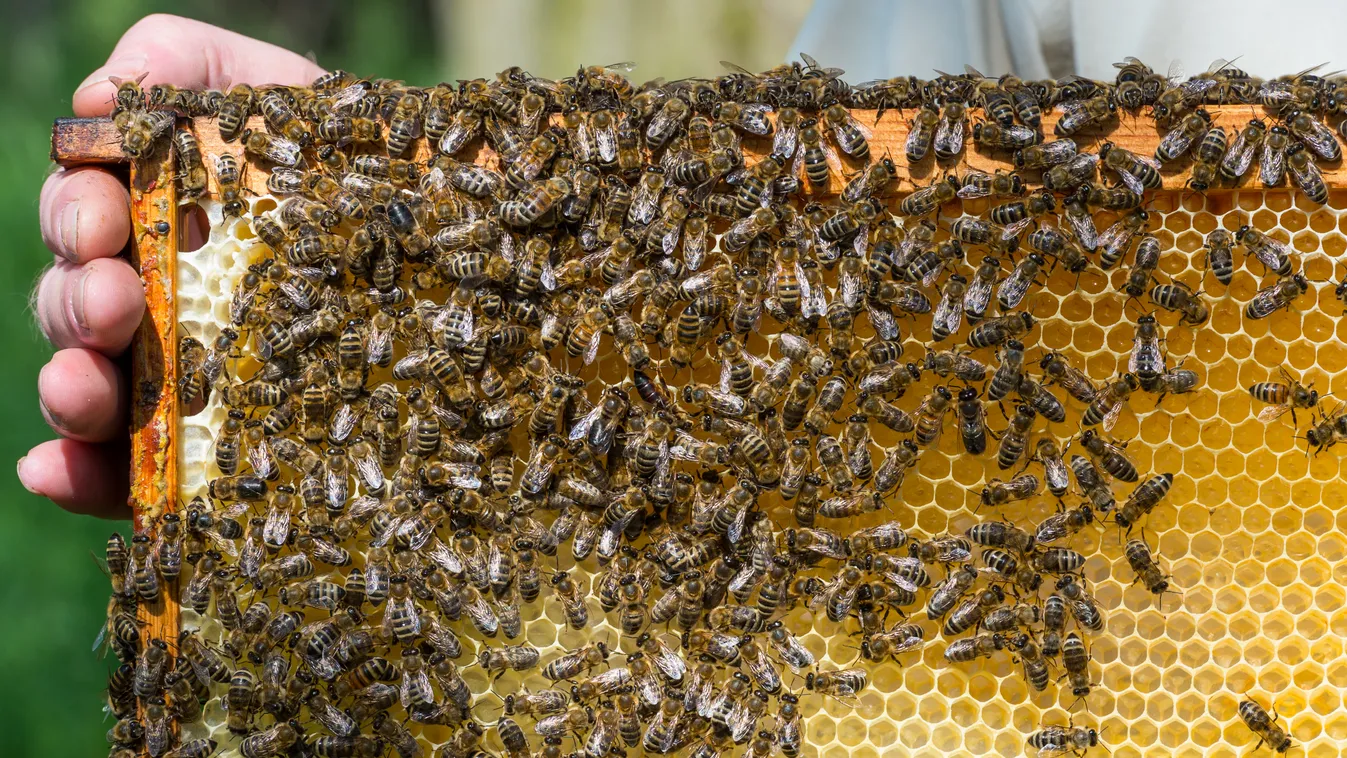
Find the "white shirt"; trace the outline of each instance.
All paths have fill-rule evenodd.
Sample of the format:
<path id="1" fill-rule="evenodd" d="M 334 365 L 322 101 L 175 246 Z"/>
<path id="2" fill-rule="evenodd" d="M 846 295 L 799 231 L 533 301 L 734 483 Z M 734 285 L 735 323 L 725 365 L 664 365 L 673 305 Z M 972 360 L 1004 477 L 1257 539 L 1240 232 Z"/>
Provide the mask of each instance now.
<path id="1" fill-rule="evenodd" d="M 1110 82 L 1116 75 L 1113 64 L 1133 55 L 1163 74 L 1178 60 L 1185 76 L 1203 72 L 1216 59 L 1234 60 L 1240 68 L 1266 78 L 1302 71 L 1323 63 L 1341 51 L 1347 38 L 1347 6 L 1325 0 L 1128 0 L 1124 2 L 1071 2 L 1062 0 L 816 0 L 791 49 L 791 60 L 805 51 L 825 66 L 843 68 L 851 83 L 903 75 L 931 78 L 934 70 L 962 74 L 965 63 L 992 77 L 1010 71 L 1025 79 L 1056 78 L 1073 73 Z"/>

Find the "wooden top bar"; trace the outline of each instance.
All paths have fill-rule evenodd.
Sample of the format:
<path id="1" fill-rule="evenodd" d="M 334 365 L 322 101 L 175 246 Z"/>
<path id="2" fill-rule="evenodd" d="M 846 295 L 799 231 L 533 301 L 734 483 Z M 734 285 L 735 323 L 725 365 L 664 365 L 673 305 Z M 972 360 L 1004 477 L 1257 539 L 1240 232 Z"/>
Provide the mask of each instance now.
<path id="1" fill-rule="evenodd" d="M 1012 151 L 987 149 L 973 143 L 970 129 L 966 136 L 964 152 L 956 160 L 937 162 L 933 155 L 912 166 L 905 160 L 905 144 L 910 126 L 910 111 L 887 110 L 878 118 L 874 110 L 852 111 L 858 122 L 871 130 L 870 149 L 872 156 L 893 155 L 900 179 L 892 192 L 900 196 L 928 184 L 946 173 L 961 174 L 970 169 L 988 172 L 1012 170 Z M 56 119 L 52 137 L 52 160 L 62 165 L 121 162 L 120 136 L 108 118 L 82 119 Z M 1072 137 L 1082 151 L 1093 152 L 1105 140 L 1142 155 L 1151 155 L 1164 133 L 1151 119 L 1120 112 L 1120 117 L 1100 128 L 1084 131 Z M 193 127 L 205 155 L 231 152 L 241 156 L 240 143 L 222 143 L 213 117 L 197 118 Z M 1208 106 L 1214 125 L 1224 126 L 1231 138 L 1259 113 L 1248 106 Z M 831 181 L 826 191 L 815 193 L 806 181 L 804 189 L 807 196 L 827 196 L 839 193 L 849 177 L 865 165 L 838 153 L 833 161 Z M 1191 173 L 1191 160 L 1186 159 L 1162 168 L 1166 189 L 1183 190 Z M 1347 188 L 1347 168 L 1340 163 L 1319 164 L 1328 188 Z M 751 138 L 743 141 L 747 159 L 752 163 L 770 152 L 771 138 Z M 460 158 L 494 166 L 497 157 L 479 141 Z M 254 192 L 265 192 L 266 171 L 248 171 L 243 180 Z M 1242 187 L 1261 188 L 1253 170 L 1239 187 L 1220 186 L 1207 189 L 1206 194 L 1226 192 Z M 1050 112 L 1043 115 L 1043 132 L 1048 140 L 1054 139 L 1052 130 L 1061 113 Z M 424 141 L 417 142 L 415 160 L 427 160 L 431 155 Z M 252 126 L 261 128 L 260 118 L 254 116 Z"/>

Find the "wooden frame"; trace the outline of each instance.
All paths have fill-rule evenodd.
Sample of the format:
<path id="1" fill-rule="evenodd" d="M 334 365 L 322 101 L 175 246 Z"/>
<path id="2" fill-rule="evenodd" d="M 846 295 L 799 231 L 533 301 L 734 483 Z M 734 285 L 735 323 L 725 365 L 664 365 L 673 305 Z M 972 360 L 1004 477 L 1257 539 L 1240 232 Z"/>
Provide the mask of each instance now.
<path id="1" fill-rule="evenodd" d="M 148 308 L 131 346 L 131 503 L 137 533 L 153 533 L 158 517 L 181 507 L 178 497 L 176 363 L 177 338 L 176 269 L 179 212 L 174 177 L 172 139 L 150 158 L 131 162 L 130 175 L 134 243 L 128 253 L 144 282 Z M 911 114 L 897 111 L 854 111 L 856 119 L 871 130 L 870 154 L 895 156 L 899 180 L 889 198 L 892 202 L 948 173 L 962 174 L 967 168 L 989 172 L 1013 170 L 1010 151 L 988 151 L 969 140 L 958 160 L 937 163 L 932 157 L 910 167 L 903 156 Z M 124 163 L 119 132 L 109 118 L 63 118 L 54 122 L 51 158 L 62 167 Z M 1073 136 L 1082 151 L 1093 151 L 1106 139 L 1141 155 L 1151 155 L 1163 132 L 1148 118 L 1122 113 L 1119 120 Z M 177 640 L 181 622 L 176 583 L 165 588 L 158 603 L 140 606 L 146 639 Z M 213 119 L 202 118 L 191 124 L 204 154 L 243 153 L 239 143 L 223 144 Z M 830 184 L 820 192 L 805 184 L 807 196 L 816 199 L 836 194 L 863 164 L 844 157 L 833 157 Z M 1209 107 L 1215 124 L 1224 127 L 1231 136 L 1260 114 L 1248 106 Z M 1165 188 L 1161 192 L 1185 191 L 1191 172 L 1191 160 L 1164 167 Z M 1347 169 L 1340 163 L 1320 166 L 1329 189 L 1347 188 Z M 762 159 L 770 149 L 770 139 L 745 139 L 746 158 L 751 162 Z M 245 186 L 259 194 L 266 193 L 266 170 L 244 171 Z M 497 157 L 484 147 L 461 157 L 487 165 L 496 165 Z M 1043 128 L 1050 140 L 1059 114 L 1045 113 Z M 427 159 L 429 148 L 419 142 L 417 159 Z M 1205 194 L 1226 193 L 1239 187 L 1214 187 Z M 1245 186 L 1262 189 L 1255 177 L 1246 177 Z M 260 119 L 253 118 L 253 128 L 261 128 Z"/>

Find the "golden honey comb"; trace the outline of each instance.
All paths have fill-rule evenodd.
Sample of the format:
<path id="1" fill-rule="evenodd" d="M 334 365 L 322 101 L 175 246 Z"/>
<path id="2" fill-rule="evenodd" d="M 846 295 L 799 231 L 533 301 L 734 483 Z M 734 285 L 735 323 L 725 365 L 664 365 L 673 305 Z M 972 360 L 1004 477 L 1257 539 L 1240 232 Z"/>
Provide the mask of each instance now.
<path id="1" fill-rule="evenodd" d="M 1176 314 L 1159 314 L 1169 355 L 1201 375 L 1201 389 L 1161 400 L 1137 392 L 1111 434 L 1122 440 L 1141 473 L 1174 472 L 1174 487 L 1138 530 L 1172 574 L 1175 593 L 1156 598 L 1131 580 L 1117 528 L 1090 527 L 1065 543 L 1090 557 L 1084 571 L 1107 618 L 1106 631 L 1088 636 L 1096 686 L 1083 705 L 1058 685 L 1033 693 L 1009 654 L 972 664 L 947 664 L 942 640 L 928 622 L 925 650 L 871 668 L 872 683 L 853 704 L 820 697 L 802 698 L 807 754 L 829 758 L 922 755 L 1022 755 L 1027 735 L 1045 723 L 1088 725 L 1101 730 L 1100 742 L 1115 756 L 1244 756 L 1257 739 L 1237 717 L 1237 703 L 1248 694 L 1275 708 L 1288 732 L 1307 756 L 1331 755 L 1347 736 L 1342 686 L 1347 682 L 1347 532 L 1340 457 L 1333 451 L 1310 457 L 1288 419 L 1264 425 L 1246 387 L 1275 377 L 1281 365 L 1322 392 L 1347 393 L 1347 351 L 1337 328 L 1341 306 L 1333 292 L 1334 261 L 1347 249 L 1347 192 L 1334 192 L 1326 208 L 1287 191 L 1238 191 L 1227 194 L 1156 195 L 1149 229 L 1162 243 L 1161 272 L 1200 290 L 1207 232 L 1249 224 L 1289 243 L 1303 255 L 1304 273 L 1320 285 L 1293 309 L 1256 322 L 1244 317 L 1243 307 L 1259 287 L 1259 265 L 1238 263 L 1231 286 L 1211 285 L 1212 321 L 1197 328 L 1176 325 Z M 1138 306 L 1124 306 L 1125 269 L 1053 274 L 1025 305 L 1042 323 L 1032 351 L 1061 351 L 1097 381 L 1126 368 Z M 977 508 L 977 493 L 988 478 L 1002 476 L 989 457 L 968 458 L 947 418 L 945 434 L 902 484 L 901 505 L 872 515 L 855 526 L 891 519 L 922 534 L 960 533 L 978 520 L 1003 517 L 1036 524 L 1056 507 L 1047 497 L 995 511 Z M 217 203 L 203 200 L 213 230 L 205 247 L 178 255 L 178 315 L 185 331 L 207 342 L 226 318 L 235 280 L 264 250 L 243 219 L 222 225 Z M 590 596 L 591 630 L 571 630 L 545 596 L 524 609 L 524 641 L 543 650 L 543 661 L 594 638 L 616 640 L 620 634 Z M 214 433 L 225 414 L 217 398 L 204 411 L 180 421 L 179 474 L 183 501 L 204 492 Z M 786 619 L 826 670 L 854 663 L 860 639 L 799 609 Z M 487 672 L 471 667 L 463 674 L 474 690 L 504 696 L 522 684 L 547 686 L 537 673 L 490 680 Z M 216 699 L 201 722 L 184 727 L 184 740 L 209 734 L 234 748 Z M 611 380 L 626 373 L 620 355 L 601 355 L 595 373 Z M 219 625 L 184 610 L 183 624 L 219 640 Z M 911 411 L 932 382 L 928 376 L 898 403 Z M 1074 416 L 1048 429 L 1061 440 L 1075 433 Z M 261 196 L 250 203 L 253 214 L 275 208 L 276 200 Z M 433 743 L 448 734 L 430 726 L 421 733 Z M 491 709 L 494 698 L 479 696 L 475 709 Z M 896 438 L 878 430 L 877 443 L 891 446 Z M 964 211 L 978 214 L 981 202 L 965 202 Z M 572 568 L 565 549 L 559 568 Z"/>

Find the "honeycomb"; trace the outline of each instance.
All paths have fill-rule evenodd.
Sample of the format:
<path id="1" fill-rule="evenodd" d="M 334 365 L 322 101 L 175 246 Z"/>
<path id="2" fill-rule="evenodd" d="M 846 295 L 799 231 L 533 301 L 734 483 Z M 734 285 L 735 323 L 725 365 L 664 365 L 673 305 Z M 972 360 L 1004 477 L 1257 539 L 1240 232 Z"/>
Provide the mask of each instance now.
<path id="1" fill-rule="evenodd" d="M 1347 250 L 1347 193 L 1334 191 L 1327 206 L 1314 205 L 1296 192 L 1239 190 L 1227 193 L 1156 194 L 1149 229 L 1162 243 L 1161 274 L 1203 290 L 1204 238 L 1212 229 L 1251 225 L 1293 245 L 1314 288 L 1291 309 L 1254 322 L 1242 312 L 1265 272 L 1238 256 L 1235 277 L 1227 289 L 1206 276 L 1213 317 L 1197 329 L 1177 324 L 1177 313 L 1157 312 L 1168 355 L 1202 377 L 1198 391 L 1155 401 L 1153 395 L 1135 392 L 1111 435 L 1124 441 L 1144 480 L 1151 472 L 1173 471 L 1174 488 L 1132 536 L 1143 536 L 1171 577 L 1172 592 L 1157 597 L 1133 583 L 1117 527 L 1096 523 L 1062 543 L 1089 556 L 1084 572 L 1106 618 L 1105 631 L 1089 635 L 1093 691 L 1082 703 L 1060 684 L 1034 693 L 1008 653 L 964 665 L 945 662 L 945 642 L 920 610 L 911 620 L 926 627 L 926 646 L 895 663 L 859 664 L 856 631 L 799 608 L 785 619 L 825 670 L 865 664 L 872 682 L 854 701 L 802 696 L 806 755 L 830 758 L 925 755 L 1024 755 L 1027 735 L 1047 723 L 1098 728 L 1101 748 L 1114 756 L 1245 756 L 1258 739 L 1240 722 L 1236 705 L 1248 695 L 1271 707 L 1306 756 L 1331 755 L 1347 738 L 1342 684 L 1347 681 L 1347 516 L 1338 482 L 1344 474 L 1337 450 L 1311 456 L 1288 418 L 1265 425 L 1246 387 L 1276 377 L 1282 367 L 1323 393 L 1347 396 L 1347 354 L 1333 285 L 1335 263 Z M 1126 304 L 1118 290 L 1127 273 L 1125 265 L 1111 272 L 1051 273 L 1024 305 L 1041 323 L 1029 353 L 1063 352 L 1097 382 L 1126 369 L 1139 303 Z M 957 534 L 988 517 L 1036 524 L 1059 506 L 1047 495 L 999 509 L 978 508 L 978 492 L 989 479 L 1003 475 L 989 456 L 969 458 L 948 418 L 944 435 L 905 480 L 891 508 L 844 524 L 843 531 L 894 518 L 915 535 Z M 204 248 L 179 254 L 179 317 L 184 331 L 207 342 L 226 320 L 234 283 L 247 264 L 266 254 L 244 218 L 222 225 L 217 202 L 202 200 L 212 231 Z M 543 662 L 595 638 L 617 643 L 621 633 L 589 595 L 591 627 L 581 632 L 566 627 L 559 605 L 546 594 L 523 608 L 524 640 L 543 651 Z M 217 394 L 202 413 L 180 419 L 182 500 L 203 494 L 213 470 L 211 444 L 225 412 Z M 549 686 L 536 670 L 522 676 L 511 672 L 495 680 L 483 669 L 468 665 L 462 674 L 477 695 L 473 713 L 489 725 L 504 696 L 520 688 Z M 221 755 L 237 749 L 216 698 L 201 722 L 184 726 L 183 740 L 209 735 L 221 741 Z M 626 372 L 620 356 L 605 353 L 590 370 L 612 382 Z M 224 632 L 213 622 L 185 610 L 182 624 L 218 641 Z M 911 413 L 933 383 L 929 374 L 897 403 Z M 1045 430 L 1061 441 L 1077 433 L 1075 414 Z M 272 211 L 278 201 L 266 196 L 250 199 L 252 214 Z M 422 739 L 438 745 L 448 734 L 423 726 Z M 881 447 L 896 443 L 896 436 L 879 427 L 874 436 Z M 568 551 L 561 550 L 556 569 L 573 569 Z M 483 745 L 496 753 L 502 748 L 492 730 Z M 787 688 L 802 690 L 803 680 L 786 672 Z M 466 661 L 480 644 L 464 634 Z M 962 210 L 979 214 L 985 201 L 967 201 Z M 769 335 L 748 345 L 765 356 Z M 1103 213 L 1095 219 L 1101 230 L 1112 220 Z M 1003 427 L 993 408 L 991 428 Z"/>

